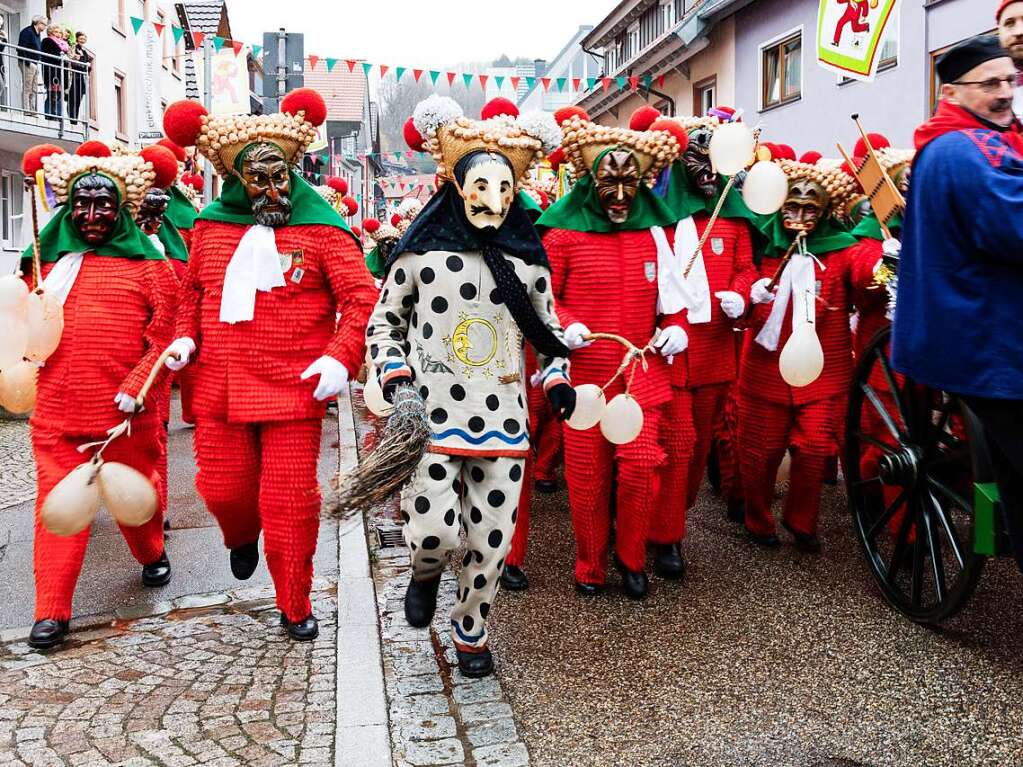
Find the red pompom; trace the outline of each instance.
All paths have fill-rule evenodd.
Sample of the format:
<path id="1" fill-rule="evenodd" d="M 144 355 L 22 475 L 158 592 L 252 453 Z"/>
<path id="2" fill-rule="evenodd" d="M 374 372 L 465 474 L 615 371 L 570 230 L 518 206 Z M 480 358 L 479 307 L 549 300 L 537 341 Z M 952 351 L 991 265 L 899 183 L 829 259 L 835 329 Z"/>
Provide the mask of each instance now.
<path id="1" fill-rule="evenodd" d="M 187 100 L 180 100 L 170 105 L 164 112 L 163 121 L 164 132 L 169 139 L 181 147 L 194 146 L 198 139 L 202 128 L 202 118 L 207 115 L 207 111 L 203 105 L 195 101 Z"/>
<path id="2" fill-rule="evenodd" d="M 501 97 L 497 97 L 487 102 L 483 107 L 480 114 L 480 118 L 484 120 L 503 115 L 513 117 L 519 117 L 519 111 L 516 105 L 508 99 Z"/>
<path id="3" fill-rule="evenodd" d="M 327 108 L 323 98 L 318 91 L 311 88 L 299 88 L 285 95 L 281 102 L 280 109 L 282 113 L 297 115 L 300 110 L 304 112 L 305 121 L 315 126 L 320 126 L 327 118 Z"/>
<path id="4" fill-rule="evenodd" d="M 362 235 L 362 231 L 359 226 L 353 224 L 350 228 L 352 232 L 356 237 L 361 239 Z"/>
<path id="5" fill-rule="evenodd" d="M 875 151 L 883 148 L 887 148 L 891 146 L 890 142 L 887 137 L 879 133 L 867 133 L 871 146 Z M 867 153 L 867 147 L 862 137 L 856 141 L 853 157 L 864 157 Z"/>
<path id="6" fill-rule="evenodd" d="M 688 145 L 689 139 L 688 132 L 678 121 L 666 118 L 662 118 L 656 120 L 650 124 L 649 130 L 656 131 L 667 132 L 675 137 L 679 145 L 680 151 L 685 151 Z"/>
<path id="7" fill-rule="evenodd" d="M 358 211 L 358 205 L 355 199 L 349 196 L 347 196 L 342 198 L 341 203 L 347 210 L 347 216 L 354 216 Z"/>
<path id="8" fill-rule="evenodd" d="M 559 109 L 553 113 L 558 125 L 562 125 L 573 116 L 577 116 L 584 120 L 590 120 L 588 113 L 580 107 L 576 106 L 570 106 Z"/>
<path id="9" fill-rule="evenodd" d="M 202 193 L 204 186 L 204 180 L 202 174 L 183 174 L 180 179 L 181 183 L 192 188 L 197 192 Z"/>
<path id="10" fill-rule="evenodd" d="M 853 178 L 856 178 L 856 174 L 853 169 L 848 162 L 842 162 L 841 169 L 844 173 Z"/>
<path id="11" fill-rule="evenodd" d="M 390 221 L 391 225 L 395 227 L 402 221 L 402 217 L 396 213 L 391 216 Z"/>
<path id="12" fill-rule="evenodd" d="M 414 124 L 413 118 L 409 117 L 404 124 L 403 129 L 403 135 L 407 145 L 414 151 L 418 152 L 423 151 L 424 138 L 419 132 Z"/>
<path id="13" fill-rule="evenodd" d="M 812 151 L 805 152 L 799 159 L 800 162 L 805 164 L 814 165 L 824 156 L 819 152 L 811 150 Z"/>
<path id="14" fill-rule="evenodd" d="M 338 177 L 329 177 L 326 182 L 326 186 L 332 189 L 342 196 L 347 194 L 348 190 L 348 183 L 344 178 Z"/>
<path id="15" fill-rule="evenodd" d="M 563 147 L 558 147 L 547 158 L 553 170 L 557 172 L 559 168 L 566 160 L 566 156 Z"/>
<path id="16" fill-rule="evenodd" d="M 644 105 L 635 110 L 630 119 L 629 128 L 638 131 L 647 131 L 661 116 L 660 111 L 649 105 Z"/>
<path id="17" fill-rule="evenodd" d="M 164 189 L 172 185 L 177 178 L 178 170 L 178 163 L 173 153 L 165 147 L 153 144 L 144 148 L 139 152 L 140 157 L 152 165 L 156 175 L 153 186 L 159 188 Z"/>
<path id="18" fill-rule="evenodd" d="M 792 147 L 786 144 L 777 145 L 778 154 L 776 159 L 785 159 L 795 161 L 797 158 L 795 151 Z"/>
<path id="19" fill-rule="evenodd" d="M 765 148 L 770 152 L 771 160 L 775 160 L 779 159 L 778 153 L 778 149 L 777 145 L 771 142 L 762 142 L 757 146 Z"/>
<path id="20" fill-rule="evenodd" d="M 363 220 L 363 228 L 367 234 L 371 235 L 377 232 L 381 226 L 381 222 L 375 218 L 368 218 Z"/>
<path id="21" fill-rule="evenodd" d="M 156 144 L 169 150 L 174 156 L 178 162 L 185 162 L 187 158 L 187 154 L 183 148 L 174 142 L 167 138 L 162 138 Z"/>
<path id="22" fill-rule="evenodd" d="M 22 163 L 22 172 L 25 176 L 34 177 L 38 170 L 42 169 L 42 159 L 50 155 L 65 153 L 65 150 L 58 146 L 48 143 L 44 143 L 30 148 L 24 153 Z"/>
<path id="23" fill-rule="evenodd" d="M 90 140 L 83 143 L 76 148 L 75 154 L 79 156 L 102 158 L 112 156 L 112 152 L 109 146 L 101 141 L 97 140 Z"/>

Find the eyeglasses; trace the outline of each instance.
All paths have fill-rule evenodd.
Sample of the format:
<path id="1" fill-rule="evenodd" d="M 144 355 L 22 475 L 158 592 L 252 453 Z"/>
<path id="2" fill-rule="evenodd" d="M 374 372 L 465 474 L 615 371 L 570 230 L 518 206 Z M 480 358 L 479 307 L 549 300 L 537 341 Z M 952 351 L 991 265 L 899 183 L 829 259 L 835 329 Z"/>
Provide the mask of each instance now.
<path id="1" fill-rule="evenodd" d="M 979 86 L 982 91 L 986 93 L 994 93 L 998 91 L 1003 84 L 1007 85 L 1011 88 L 1015 87 L 1017 83 L 1017 75 L 1000 78 L 992 78 L 981 81 L 955 81 L 950 84 L 957 85 L 974 85 Z"/>

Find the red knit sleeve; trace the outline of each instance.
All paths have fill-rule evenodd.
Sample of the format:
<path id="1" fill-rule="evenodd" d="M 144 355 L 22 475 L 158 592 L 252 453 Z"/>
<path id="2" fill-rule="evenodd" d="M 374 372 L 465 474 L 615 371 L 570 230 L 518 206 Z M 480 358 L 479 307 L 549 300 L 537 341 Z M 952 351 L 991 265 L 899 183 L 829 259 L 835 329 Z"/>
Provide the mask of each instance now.
<path id="1" fill-rule="evenodd" d="M 865 238 L 857 245 L 849 249 L 849 285 L 851 300 L 854 306 L 862 312 L 872 311 L 886 304 L 888 299 L 887 291 L 874 284 L 874 271 L 883 254 L 881 241 Z"/>
<path id="2" fill-rule="evenodd" d="M 137 397 L 139 391 L 162 353 L 171 342 L 174 323 L 177 284 L 172 270 L 166 261 L 148 261 L 142 278 L 145 282 L 145 288 L 150 308 L 150 316 L 143 332 L 146 353 L 118 389 L 133 397 Z M 161 379 L 169 372 L 162 364 L 153 385 L 158 387 Z"/>
<path id="3" fill-rule="evenodd" d="M 555 310 L 563 329 L 578 321 L 571 312 L 565 307 L 564 294 L 569 268 L 570 252 L 570 236 L 568 231 L 554 229 L 547 232 L 543 238 L 544 247 L 547 253 L 551 271 L 551 281 L 555 303 Z"/>
<path id="4" fill-rule="evenodd" d="M 752 260 L 752 242 L 748 226 L 744 223 L 736 222 L 736 230 L 735 251 L 733 265 L 733 276 L 729 289 L 743 297 L 748 307 L 750 301 L 750 293 L 752 285 L 759 277 L 758 271 Z"/>
<path id="5" fill-rule="evenodd" d="M 191 248 L 186 272 L 182 275 L 178 291 L 176 313 L 176 319 L 173 335 L 175 339 L 185 337 L 191 338 L 198 346 L 200 342 L 200 305 L 202 293 L 198 279 L 200 265 L 202 261 L 202 239 L 197 240 L 196 247 Z"/>
<path id="6" fill-rule="evenodd" d="M 366 267 L 363 255 L 351 237 L 331 227 L 322 248 L 325 254 L 323 268 L 335 298 L 340 316 L 336 332 L 323 353 L 336 359 L 346 366 L 352 379 L 357 375 L 365 356 L 365 330 L 377 296 L 372 277 Z"/>

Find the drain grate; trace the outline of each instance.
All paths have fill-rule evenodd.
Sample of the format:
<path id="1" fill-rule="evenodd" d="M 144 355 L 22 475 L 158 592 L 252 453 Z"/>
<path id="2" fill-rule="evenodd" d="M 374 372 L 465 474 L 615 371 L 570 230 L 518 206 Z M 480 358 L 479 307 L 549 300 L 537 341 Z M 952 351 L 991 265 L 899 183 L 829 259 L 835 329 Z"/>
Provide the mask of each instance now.
<path id="1" fill-rule="evenodd" d="M 402 547 L 405 545 L 400 527 L 376 527 L 375 530 L 377 536 L 379 548 L 387 548 Z"/>

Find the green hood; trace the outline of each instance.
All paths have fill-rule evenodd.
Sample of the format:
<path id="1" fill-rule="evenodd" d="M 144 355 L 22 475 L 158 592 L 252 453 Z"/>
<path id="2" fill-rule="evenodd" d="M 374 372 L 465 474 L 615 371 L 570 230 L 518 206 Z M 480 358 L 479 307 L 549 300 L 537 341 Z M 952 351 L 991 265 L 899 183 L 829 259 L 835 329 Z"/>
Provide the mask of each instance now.
<path id="1" fill-rule="evenodd" d="M 678 160 L 671 166 L 668 185 L 664 200 L 668 208 L 682 219 L 700 212 L 711 215 L 727 184 L 727 179 L 718 176 L 718 194 L 711 198 L 707 198 L 694 189 L 682 162 Z M 742 219 L 749 222 L 751 231 L 756 241 L 754 245 L 758 250 L 766 244 L 761 231 L 769 217 L 754 213 L 746 205 L 739 190 L 733 187 L 729 192 L 722 206 L 719 216 L 726 219 Z"/>
<path id="2" fill-rule="evenodd" d="M 176 230 L 189 229 L 193 228 L 195 221 L 198 217 L 198 213 L 190 201 L 177 186 L 173 185 L 169 190 L 170 200 L 165 215 L 165 219 L 173 223 Z"/>
<path id="3" fill-rule="evenodd" d="M 165 214 L 164 219 L 157 236 L 160 241 L 164 246 L 167 258 L 187 263 L 189 254 L 185 243 L 178 228 L 168 214 Z"/>
<path id="4" fill-rule="evenodd" d="M 365 257 L 365 262 L 368 270 L 373 277 L 379 279 L 383 277 L 386 271 L 386 263 L 384 258 L 379 254 L 379 246 L 372 249 Z"/>
<path id="5" fill-rule="evenodd" d="M 878 220 L 875 214 L 871 210 L 850 233 L 857 238 L 868 238 L 883 241 L 885 237 Z M 888 227 L 894 236 L 902 229 L 902 220 L 900 216 L 894 215 L 890 221 Z"/>
<path id="6" fill-rule="evenodd" d="M 806 242 L 807 251 L 818 256 L 855 245 L 858 241 L 855 237 L 839 228 L 828 215 L 810 234 Z M 782 225 L 782 215 L 780 211 L 766 219 L 762 231 L 768 241 L 764 253 L 768 257 L 780 257 L 784 255 L 796 237 Z"/>
<path id="7" fill-rule="evenodd" d="M 606 154 L 618 147 L 611 147 L 600 153 L 594 162 L 591 172 L 578 180 L 569 193 L 550 206 L 536 222 L 537 228 L 562 229 L 584 232 L 605 233 L 624 231 L 646 230 L 654 226 L 668 226 L 677 222 L 681 217 L 671 209 L 647 187 L 646 183 L 641 182 L 626 221 L 620 225 L 610 221 L 600 203 L 594 178 L 597 166 Z"/>
<path id="8" fill-rule="evenodd" d="M 136 224 L 125 208 L 120 209 L 113 235 L 107 242 L 94 247 L 87 244 L 81 237 L 71 218 L 69 204 L 60 207 L 40 233 L 39 237 L 41 250 L 40 257 L 41 262 L 54 262 L 68 252 L 91 252 L 101 256 L 154 260 L 164 260 L 164 256 L 158 251 L 149 239 Z M 22 254 L 23 258 L 33 258 L 33 246 L 30 245 Z"/>

